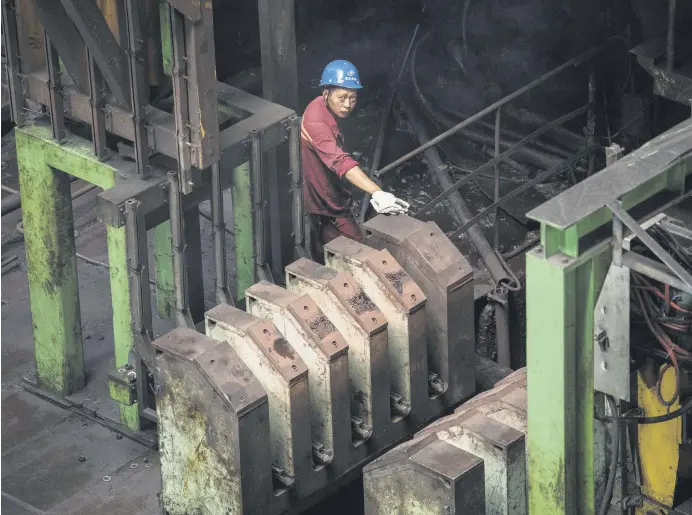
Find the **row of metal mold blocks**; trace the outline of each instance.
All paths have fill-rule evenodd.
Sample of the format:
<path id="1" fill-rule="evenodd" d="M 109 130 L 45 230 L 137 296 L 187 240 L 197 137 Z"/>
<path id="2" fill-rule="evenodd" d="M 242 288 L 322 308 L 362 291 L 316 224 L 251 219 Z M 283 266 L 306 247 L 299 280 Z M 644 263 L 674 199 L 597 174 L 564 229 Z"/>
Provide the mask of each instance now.
<path id="1" fill-rule="evenodd" d="M 158 427 L 162 472 L 162 505 L 169 514 L 279 514 L 307 504 L 324 488 L 345 482 L 359 468 L 475 394 L 474 280 L 472 267 L 437 226 L 404 216 L 378 216 L 365 224 L 365 244 L 341 237 L 324 246 L 326 267 L 304 258 L 286 267 L 286 288 L 263 281 L 246 290 L 246 311 L 220 304 L 205 314 L 205 334 L 181 327 L 154 341 L 161 384 L 157 396 Z M 372 513 L 400 513 L 374 507 Z"/>

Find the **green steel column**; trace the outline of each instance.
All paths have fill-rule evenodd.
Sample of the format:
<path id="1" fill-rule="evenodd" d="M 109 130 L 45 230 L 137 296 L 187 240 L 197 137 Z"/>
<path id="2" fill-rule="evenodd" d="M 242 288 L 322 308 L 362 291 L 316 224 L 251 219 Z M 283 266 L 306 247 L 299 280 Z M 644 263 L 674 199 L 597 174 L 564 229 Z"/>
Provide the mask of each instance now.
<path id="1" fill-rule="evenodd" d="M 84 377 L 73 229 L 69 184 L 56 187 L 68 178 L 59 169 L 105 189 L 115 186 L 117 169 L 95 158 L 92 143 L 69 133 L 60 146 L 52 139 L 50 126 L 45 123 L 32 122 L 16 129 L 17 154 L 20 171 L 25 237 L 38 378 L 41 386 L 64 395 L 71 393 L 69 384 L 59 378 L 78 379 L 72 382 L 72 391 L 84 385 Z M 126 364 L 133 345 L 124 229 L 108 227 L 108 243 L 116 368 Z M 139 430 L 140 424 L 137 404 L 130 406 L 120 405 L 120 422 L 132 429 Z M 57 194 L 47 194 L 55 189 Z"/>
<path id="2" fill-rule="evenodd" d="M 173 257 L 171 239 L 171 228 L 170 221 L 165 221 L 153 229 L 153 236 L 156 290 L 157 312 L 160 317 L 166 319 L 173 320 L 175 301 L 175 297 L 173 277 Z"/>
<path id="3" fill-rule="evenodd" d="M 45 142 L 21 131 L 16 131 L 16 142 L 29 283 L 37 380 L 39 386 L 62 396 L 71 394 L 85 386 L 85 378 L 78 285 L 77 278 L 72 206 L 69 176 L 46 165 L 43 149 Z"/>
<path id="4" fill-rule="evenodd" d="M 579 257 L 571 257 L 557 250 L 574 251 L 575 240 L 568 234 L 556 234 L 544 229 L 543 234 L 555 238 L 527 255 L 527 275 L 526 284 L 527 318 L 528 441 L 529 507 L 531 514 L 562 514 L 585 515 L 594 513 L 593 438 L 593 311 L 610 262 L 610 246 L 602 245 Z M 547 256 L 545 252 L 556 240 L 564 245 L 554 245 L 555 253 Z"/>
<path id="5" fill-rule="evenodd" d="M 233 216 L 236 268 L 236 297 L 240 302 L 245 296 L 245 290 L 255 283 L 254 249 L 253 238 L 253 212 L 250 169 L 249 163 L 245 163 L 233 169 L 232 199 L 233 203 Z"/>

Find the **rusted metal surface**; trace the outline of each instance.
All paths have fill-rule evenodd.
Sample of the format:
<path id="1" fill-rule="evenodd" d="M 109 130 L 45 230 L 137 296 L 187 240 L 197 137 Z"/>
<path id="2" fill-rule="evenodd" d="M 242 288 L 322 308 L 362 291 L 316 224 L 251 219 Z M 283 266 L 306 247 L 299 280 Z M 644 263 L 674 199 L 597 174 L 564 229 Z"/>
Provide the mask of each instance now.
<path id="1" fill-rule="evenodd" d="M 73 30 L 75 26 L 79 34 L 88 47 L 102 72 L 109 88 L 119 102 L 121 102 L 126 106 L 130 106 L 130 80 L 127 67 L 127 55 L 118 43 L 110 29 L 98 5 L 92 0 L 60 0 L 65 11 L 72 21 L 72 26 L 65 27 L 61 30 Z M 58 2 L 51 0 L 51 4 Z"/>
<path id="2" fill-rule="evenodd" d="M 188 328 L 179 328 L 153 342 L 160 355 L 155 360 L 165 383 L 157 398 L 159 419 L 158 428 L 162 479 L 162 505 L 170 515 L 184 515 L 203 508 L 207 513 L 235 513 L 242 514 L 267 513 L 272 491 L 270 453 L 266 443 L 269 439 L 269 412 L 266 392 L 236 352 L 226 342 L 219 342 Z"/>
<path id="3" fill-rule="evenodd" d="M 392 413 L 395 421 L 410 415 L 412 419 L 403 423 L 415 424 L 425 417 L 428 403 L 427 382 L 426 312 L 425 307 L 427 299 L 422 291 L 388 251 L 375 249 L 344 237 L 340 237 L 325 245 L 325 261 L 330 268 L 351 274 L 356 281 L 387 319 L 388 347 L 390 370 L 390 394 L 392 398 Z"/>
<path id="4" fill-rule="evenodd" d="M 453 405 L 470 396 L 475 391 L 474 363 L 475 347 L 473 269 L 435 223 L 425 223 L 403 215 L 393 216 L 378 216 L 365 223 L 366 244 L 379 249 L 387 249 L 427 296 L 428 358 L 428 369 L 434 373 L 442 384 L 442 391 L 431 390 L 431 394 L 444 393 L 444 401 Z"/>

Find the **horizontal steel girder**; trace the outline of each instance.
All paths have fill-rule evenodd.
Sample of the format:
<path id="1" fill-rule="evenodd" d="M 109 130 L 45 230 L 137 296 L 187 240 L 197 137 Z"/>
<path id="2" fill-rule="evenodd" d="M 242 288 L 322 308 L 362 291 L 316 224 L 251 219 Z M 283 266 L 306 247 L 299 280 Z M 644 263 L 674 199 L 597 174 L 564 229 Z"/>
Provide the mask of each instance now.
<path id="1" fill-rule="evenodd" d="M 296 113 L 288 108 L 267 101 L 221 82 L 217 82 L 216 86 L 219 112 L 219 123 L 223 124 L 234 118 L 242 120 L 219 132 L 222 167 L 235 166 L 247 160 L 244 145 L 251 129 L 263 130 L 262 142 L 264 151 L 274 148 L 288 138 L 286 128 L 289 118 Z M 178 154 L 174 116 L 150 105 L 146 107 L 148 123 L 148 135 L 149 145 L 153 153 L 159 153 L 171 158 L 177 158 Z M 106 130 L 130 141 L 134 141 L 134 124 L 131 113 L 109 101 L 104 107 L 106 114 Z M 75 87 L 63 86 L 63 93 L 66 116 L 90 124 L 92 114 L 89 96 L 80 92 Z M 26 75 L 27 97 L 44 105 L 49 105 L 49 86 L 46 71 Z"/>

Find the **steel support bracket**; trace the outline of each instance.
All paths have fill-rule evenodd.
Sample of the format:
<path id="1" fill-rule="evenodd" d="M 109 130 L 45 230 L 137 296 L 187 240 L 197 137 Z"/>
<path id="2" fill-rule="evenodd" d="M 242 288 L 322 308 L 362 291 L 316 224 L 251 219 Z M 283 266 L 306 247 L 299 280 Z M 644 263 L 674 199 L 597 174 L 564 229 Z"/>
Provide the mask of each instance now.
<path id="1" fill-rule="evenodd" d="M 123 367 L 109 372 L 108 381 L 110 397 L 121 404 L 127 406 L 131 406 L 137 401 L 136 384 L 138 378 L 134 368 L 128 364 Z"/>
<path id="2" fill-rule="evenodd" d="M 202 15 L 201 11 L 203 2 L 192 0 L 167 0 L 170 6 L 178 10 L 185 16 L 192 21 L 196 21 L 200 19 Z"/>

